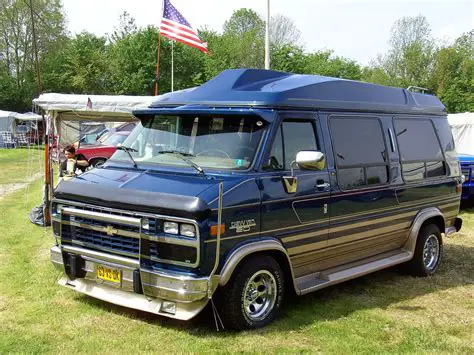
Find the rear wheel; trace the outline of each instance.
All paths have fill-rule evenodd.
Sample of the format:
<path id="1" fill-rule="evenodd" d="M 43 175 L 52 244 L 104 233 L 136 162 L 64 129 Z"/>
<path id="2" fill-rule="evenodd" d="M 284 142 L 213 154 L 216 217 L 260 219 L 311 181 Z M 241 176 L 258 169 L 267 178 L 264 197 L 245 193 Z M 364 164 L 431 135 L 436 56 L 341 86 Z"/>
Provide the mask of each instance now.
<path id="1" fill-rule="evenodd" d="M 409 273 L 415 276 L 426 276 L 433 275 L 437 270 L 440 264 L 443 250 L 442 245 L 442 239 L 440 230 L 438 226 L 433 224 L 430 224 L 422 227 L 419 233 L 413 259 L 405 265 L 405 270 Z"/>
<path id="2" fill-rule="evenodd" d="M 283 301 L 284 287 L 284 275 L 278 263 L 272 257 L 265 255 L 256 255 L 250 257 L 238 266 L 239 270 L 232 278 L 226 286 L 219 292 L 217 301 L 223 322 L 227 327 L 238 330 L 259 328 L 264 326 L 271 322 L 276 316 L 280 308 Z"/>

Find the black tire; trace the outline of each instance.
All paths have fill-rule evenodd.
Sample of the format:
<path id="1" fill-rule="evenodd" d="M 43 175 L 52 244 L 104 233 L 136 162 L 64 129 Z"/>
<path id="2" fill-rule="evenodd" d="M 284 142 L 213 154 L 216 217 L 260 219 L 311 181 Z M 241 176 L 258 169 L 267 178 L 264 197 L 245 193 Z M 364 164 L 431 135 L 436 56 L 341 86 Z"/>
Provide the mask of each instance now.
<path id="1" fill-rule="evenodd" d="M 253 329 L 262 327 L 273 321 L 277 315 L 283 301 L 284 291 L 284 274 L 280 266 L 272 257 L 260 253 L 259 255 L 251 256 L 240 264 L 229 281 L 227 285 L 217 292 L 215 300 L 217 304 L 219 312 L 225 327 L 236 330 Z M 270 285 L 267 290 L 275 290 L 276 295 L 263 298 L 256 295 L 260 292 L 265 292 L 265 285 Z M 251 302 L 249 297 L 245 300 L 245 295 L 250 297 L 253 292 L 256 299 Z M 253 305 L 256 304 L 262 311 L 261 317 Z M 258 276 L 261 275 L 260 280 L 262 284 L 258 283 Z M 250 303 L 249 307 L 245 305 L 246 300 Z M 253 285 L 258 285 L 257 289 L 252 289 Z M 254 313 L 252 314 L 251 308 L 253 307 Z M 265 300 L 269 299 L 268 304 Z"/>
<path id="2" fill-rule="evenodd" d="M 416 245 L 414 256 L 412 260 L 404 265 L 403 270 L 408 273 L 414 276 L 424 277 L 432 275 L 437 271 L 441 262 L 443 250 L 442 238 L 440 230 L 438 226 L 434 224 L 429 224 L 422 227 L 419 232 Z M 432 251 L 434 250 L 437 243 L 438 250 L 435 257 L 432 253 L 427 253 L 428 257 L 424 254 L 425 246 Z M 431 245 L 427 245 L 428 242 Z"/>
<path id="3" fill-rule="evenodd" d="M 90 166 L 93 167 L 93 168 L 102 166 L 106 161 L 106 159 L 102 158 L 97 158 L 99 159 L 94 159 L 90 161 Z"/>

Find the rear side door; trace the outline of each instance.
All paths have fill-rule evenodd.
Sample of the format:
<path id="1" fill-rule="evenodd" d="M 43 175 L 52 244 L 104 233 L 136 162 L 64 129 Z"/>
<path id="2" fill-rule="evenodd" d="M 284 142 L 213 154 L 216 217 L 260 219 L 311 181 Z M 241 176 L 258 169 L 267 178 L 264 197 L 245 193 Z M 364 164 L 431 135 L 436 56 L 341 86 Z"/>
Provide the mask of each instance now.
<path id="1" fill-rule="evenodd" d="M 296 158 L 298 151 L 309 150 L 325 152 L 321 130 L 316 113 L 298 113 L 283 114 L 266 162 L 263 168 L 266 173 L 260 180 L 262 188 L 262 203 L 261 224 L 262 236 L 278 237 L 288 250 L 296 277 L 308 274 L 314 271 L 313 254 L 325 248 L 327 243 L 329 222 L 328 203 L 330 193 L 329 176 L 327 168 L 323 170 L 301 170 L 295 167 L 294 171 L 297 187 L 294 193 L 289 192 L 285 184 L 284 177 L 291 176 L 291 164 Z"/>

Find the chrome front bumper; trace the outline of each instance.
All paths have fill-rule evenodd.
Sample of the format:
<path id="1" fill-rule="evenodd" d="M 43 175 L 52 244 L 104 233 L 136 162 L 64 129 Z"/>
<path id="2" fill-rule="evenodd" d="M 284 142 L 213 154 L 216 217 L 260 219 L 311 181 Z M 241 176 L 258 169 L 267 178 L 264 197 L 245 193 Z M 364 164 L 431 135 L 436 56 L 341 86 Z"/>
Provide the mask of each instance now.
<path id="1" fill-rule="evenodd" d="M 208 301 L 208 278 L 199 278 L 173 273 L 160 273 L 153 271 L 140 269 L 138 260 L 111 255 L 82 248 L 63 245 L 51 247 L 51 261 L 56 268 L 65 273 L 64 257 L 62 252 L 78 256 L 85 261 L 83 269 L 86 275 L 82 278 L 71 279 L 66 275 L 59 280 L 59 284 L 70 288 L 95 298 L 119 305 L 182 320 L 188 320 L 197 315 L 206 305 Z M 120 284 L 109 283 L 98 279 L 96 275 L 96 265 L 102 265 L 120 269 L 122 275 Z M 134 293 L 134 273 L 139 270 L 143 294 Z M 176 302 L 176 310 L 175 314 L 164 312 L 163 301 Z M 211 290 L 214 291 L 217 286 L 217 278 L 212 284 Z"/>

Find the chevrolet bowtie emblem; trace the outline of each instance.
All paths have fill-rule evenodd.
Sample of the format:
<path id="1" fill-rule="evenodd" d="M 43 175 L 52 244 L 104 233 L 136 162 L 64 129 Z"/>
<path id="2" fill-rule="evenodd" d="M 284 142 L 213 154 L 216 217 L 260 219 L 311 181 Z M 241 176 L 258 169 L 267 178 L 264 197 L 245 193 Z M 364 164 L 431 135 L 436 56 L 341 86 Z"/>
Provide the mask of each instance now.
<path id="1" fill-rule="evenodd" d="M 110 225 L 107 225 L 109 226 L 103 228 L 103 233 L 104 231 L 107 235 L 111 236 L 118 233 L 118 230 L 114 228 Z"/>

